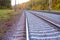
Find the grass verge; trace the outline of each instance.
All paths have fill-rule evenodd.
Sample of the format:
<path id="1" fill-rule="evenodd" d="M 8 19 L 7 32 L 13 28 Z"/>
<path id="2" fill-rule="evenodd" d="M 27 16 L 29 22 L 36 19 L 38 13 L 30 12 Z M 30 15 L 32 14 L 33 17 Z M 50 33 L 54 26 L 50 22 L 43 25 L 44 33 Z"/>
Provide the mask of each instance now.
<path id="1" fill-rule="evenodd" d="M 16 12 L 12 10 L 6 9 L 1 9 L 0 12 L 0 36 L 1 34 L 0 38 L 2 35 L 3 34 L 6 32 L 6 28 L 13 25 L 16 21 L 18 18 L 20 14 L 20 12 Z"/>

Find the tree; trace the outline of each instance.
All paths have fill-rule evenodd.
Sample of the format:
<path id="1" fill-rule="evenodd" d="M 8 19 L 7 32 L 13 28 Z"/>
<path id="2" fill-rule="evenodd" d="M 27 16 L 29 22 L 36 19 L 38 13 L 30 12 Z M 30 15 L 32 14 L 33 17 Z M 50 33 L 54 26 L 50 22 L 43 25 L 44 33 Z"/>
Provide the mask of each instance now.
<path id="1" fill-rule="evenodd" d="M 10 8 L 11 6 L 11 1 L 9 0 L 0 0 L 0 7 L 3 8 Z"/>

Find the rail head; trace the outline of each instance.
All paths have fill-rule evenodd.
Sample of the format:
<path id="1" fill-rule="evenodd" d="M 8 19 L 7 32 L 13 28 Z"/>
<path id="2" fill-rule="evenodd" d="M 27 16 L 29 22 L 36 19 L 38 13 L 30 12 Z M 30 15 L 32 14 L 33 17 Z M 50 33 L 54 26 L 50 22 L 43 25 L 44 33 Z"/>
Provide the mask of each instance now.
<path id="1" fill-rule="evenodd" d="M 25 14 L 26 26 L 26 40 L 29 40 L 29 27 L 28 20 L 26 16 L 26 12 L 24 12 Z"/>

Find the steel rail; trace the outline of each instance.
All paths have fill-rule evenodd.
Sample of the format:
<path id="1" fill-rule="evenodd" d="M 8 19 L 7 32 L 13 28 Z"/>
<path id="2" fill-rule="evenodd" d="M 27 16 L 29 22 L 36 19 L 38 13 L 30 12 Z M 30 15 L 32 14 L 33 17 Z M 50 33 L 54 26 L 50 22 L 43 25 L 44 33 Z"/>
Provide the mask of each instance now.
<path id="1" fill-rule="evenodd" d="M 29 25 L 28 20 L 25 12 L 25 16 L 26 24 L 26 40 L 29 40 Z"/>

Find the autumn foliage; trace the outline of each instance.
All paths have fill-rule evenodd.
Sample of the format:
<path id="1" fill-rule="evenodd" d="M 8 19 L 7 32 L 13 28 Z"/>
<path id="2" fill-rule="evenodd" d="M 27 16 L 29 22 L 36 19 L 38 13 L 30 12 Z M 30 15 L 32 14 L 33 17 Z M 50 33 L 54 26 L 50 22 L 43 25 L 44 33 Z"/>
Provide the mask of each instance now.
<path id="1" fill-rule="evenodd" d="M 21 4 L 20 7 L 20 8 L 33 10 L 48 10 L 49 8 L 49 0 L 31 0 L 29 2 Z M 50 0 L 51 1 L 50 6 L 51 6 L 51 10 L 60 10 L 60 0 Z"/>

